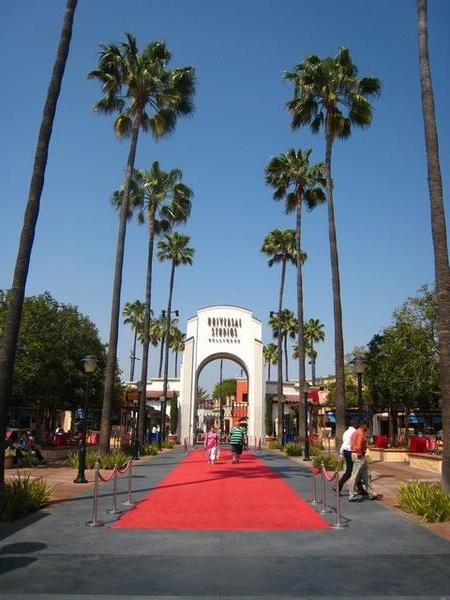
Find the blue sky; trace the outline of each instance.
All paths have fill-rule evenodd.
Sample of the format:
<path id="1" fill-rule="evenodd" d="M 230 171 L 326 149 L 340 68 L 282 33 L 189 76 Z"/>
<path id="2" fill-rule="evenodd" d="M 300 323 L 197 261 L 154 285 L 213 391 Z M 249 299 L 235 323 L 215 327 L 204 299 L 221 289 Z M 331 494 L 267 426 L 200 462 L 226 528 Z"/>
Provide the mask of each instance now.
<path id="1" fill-rule="evenodd" d="M 345 345 L 346 353 L 363 344 L 390 321 L 392 311 L 423 284 L 434 279 L 418 68 L 416 1 L 412 0 L 340 0 L 226 0 L 132 0 L 80 0 L 75 19 L 73 38 L 53 131 L 40 214 L 26 294 L 35 294 L 47 290 L 60 301 L 74 303 L 97 324 L 103 341 L 108 339 L 113 266 L 118 221 L 109 204 L 110 194 L 121 185 L 128 145 L 114 138 L 111 118 L 94 114 L 90 108 L 99 95 L 98 85 L 85 77 L 96 66 L 99 44 L 122 40 L 126 31 L 136 35 L 140 49 L 153 40 L 164 39 L 173 55 L 172 66 L 194 65 L 197 75 L 196 113 L 179 123 L 173 136 L 156 144 L 150 136 L 141 135 L 135 167 L 142 168 L 159 159 L 162 169 L 180 168 L 195 193 L 192 215 L 186 228 L 196 252 L 194 266 L 177 270 L 174 304 L 181 312 L 180 326 L 206 304 L 233 304 L 249 308 L 264 324 L 264 343 L 272 340 L 266 324 L 270 310 L 276 309 L 280 269 L 269 269 L 259 249 L 264 236 L 275 227 L 294 227 L 293 217 L 284 215 L 282 204 L 274 202 L 262 176 L 268 159 L 292 147 L 313 148 L 312 160 L 323 160 L 323 135 L 312 136 L 306 128 L 292 133 L 285 105 L 292 92 L 282 75 L 308 54 L 335 55 L 341 46 L 348 46 L 361 75 L 374 75 L 382 79 L 382 96 L 375 101 L 372 127 L 334 145 L 335 210 L 340 259 Z M 55 55 L 65 4 L 62 0 L 18 0 L 0 5 L 0 42 L 4 87 L 1 103 L 3 117 L 0 165 L 2 188 L 0 234 L 0 288 L 10 287 L 44 100 Z M 327 340 L 318 347 L 318 375 L 333 372 L 333 324 L 326 209 L 322 207 L 304 217 L 303 244 L 309 258 L 304 267 L 305 317 L 319 318 L 325 325 Z M 450 132 L 448 108 L 450 104 L 450 3 L 446 0 L 429 1 L 429 42 L 445 193 L 449 184 Z M 146 228 L 131 222 L 128 228 L 122 297 L 124 303 L 144 296 L 146 248 Z M 159 311 L 167 303 L 168 267 L 157 264 L 155 269 L 154 310 Z M 121 326 L 119 342 L 119 364 L 127 375 L 132 332 Z M 295 272 L 288 272 L 286 306 L 295 307 Z M 158 361 L 151 355 L 150 375 L 154 374 Z"/>

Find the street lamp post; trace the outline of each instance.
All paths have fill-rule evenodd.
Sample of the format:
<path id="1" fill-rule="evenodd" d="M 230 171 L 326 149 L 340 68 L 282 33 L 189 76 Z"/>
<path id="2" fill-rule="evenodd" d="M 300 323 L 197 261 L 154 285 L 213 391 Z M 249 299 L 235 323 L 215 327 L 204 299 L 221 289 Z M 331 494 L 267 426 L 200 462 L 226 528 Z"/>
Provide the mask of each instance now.
<path id="1" fill-rule="evenodd" d="M 169 300 L 168 310 L 162 310 L 162 317 L 167 319 L 166 323 L 165 342 L 165 353 L 164 368 L 163 391 L 163 408 L 161 416 L 160 446 L 161 448 L 161 441 L 165 439 L 165 428 L 166 408 L 166 404 L 168 392 L 168 375 L 169 353 L 170 332 L 171 316 L 172 312 L 177 318 L 179 315 L 179 310 L 170 310 L 170 302 Z"/>
<path id="2" fill-rule="evenodd" d="M 159 442 L 159 448 L 161 451 L 162 447 L 162 434 L 163 428 L 165 425 L 165 415 L 164 415 L 166 408 L 166 399 L 164 395 L 161 395 L 159 398 L 161 411 L 160 422 Z"/>
<path id="3" fill-rule="evenodd" d="M 139 424 L 140 418 L 143 418 L 143 415 L 140 415 L 139 405 L 139 401 L 138 401 L 135 419 L 134 420 L 134 432 L 133 453 L 133 457 L 132 455 L 133 460 L 139 460 L 140 449 L 139 430 Z M 139 400 L 144 390 L 144 385 L 142 381 L 141 381 L 136 384 Z"/>
<path id="4" fill-rule="evenodd" d="M 358 418 L 361 422 L 363 418 L 363 408 L 362 385 L 362 377 L 364 373 L 366 365 L 364 358 L 361 356 L 357 356 L 349 363 L 352 365 L 353 371 L 357 376 L 357 380 L 358 388 L 357 392 L 358 404 Z"/>
<path id="5" fill-rule="evenodd" d="M 308 391 L 304 391 L 304 410 L 305 432 L 305 436 L 304 457 L 303 461 L 310 461 L 309 444 L 308 420 Z"/>
<path id="6" fill-rule="evenodd" d="M 97 366 L 97 360 L 93 355 L 88 355 L 82 360 L 86 377 L 86 386 L 85 393 L 81 435 L 78 441 L 78 473 L 74 483 L 87 483 L 85 476 L 86 450 L 87 413 L 91 390 L 91 377 Z"/>
<path id="7" fill-rule="evenodd" d="M 280 307 L 280 311 L 270 311 L 270 318 L 277 316 L 278 320 L 277 327 L 277 355 L 278 363 L 277 386 L 278 417 L 278 441 L 283 444 L 283 438 L 284 430 L 283 432 L 284 418 L 283 393 L 283 384 L 282 337 L 282 330 L 280 321 L 281 313 L 281 305 Z"/>

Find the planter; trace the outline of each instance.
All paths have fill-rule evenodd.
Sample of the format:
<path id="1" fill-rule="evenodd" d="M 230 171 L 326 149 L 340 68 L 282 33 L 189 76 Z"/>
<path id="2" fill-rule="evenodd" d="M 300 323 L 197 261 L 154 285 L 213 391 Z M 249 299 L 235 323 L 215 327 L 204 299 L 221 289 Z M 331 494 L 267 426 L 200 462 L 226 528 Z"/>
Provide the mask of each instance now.
<path id="1" fill-rule="evenodd" d="M 13 467 L 13 456 L 5 456 L 4 461 L 4 468 L 7 469 L 12 469 Z"/>
<path id="2" fill-rule="evenodd" d="M 175 444 L 176 444 L 178 440 L 177 439 L 177 435 L 171 434 L 169 434 L 168 437 L 168 441 L 173 442 Z"/>
<path id="3" fill-rule="evenodd" d="M 266 434 L 266 442 L 267 444 L 271 442 L 275 442 L 277 441 L 277 437 L 271 436 L 267 436 Z"/>

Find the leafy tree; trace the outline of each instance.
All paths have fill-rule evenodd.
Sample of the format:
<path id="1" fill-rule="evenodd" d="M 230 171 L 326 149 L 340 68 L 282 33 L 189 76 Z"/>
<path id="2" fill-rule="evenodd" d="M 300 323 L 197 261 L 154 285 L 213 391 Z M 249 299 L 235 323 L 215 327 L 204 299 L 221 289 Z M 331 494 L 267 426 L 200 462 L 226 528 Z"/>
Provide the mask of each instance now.
<path id="1" fill-rule="evenodd" d="M 443 442 L 442 483 L 444 491 L 450 491 L 450 274 L 446 223 L 439 155 L 438 139 L 434 105 L 434 98 L 431 77 L 428 50 L 427 5 L 426 0 L 418 0 L 419 44 L 419 56 L 421 89 L 428 176 L 428 181 L 431 215 L 431 223 L 434 251 L 435 276 L 437 296 L 438 329 L 439 349 L 440 383 L 442 403 Z"/>
<path id="2" fill-rule="evenodd" d="M 273 433 L 273 418 L 272 414 L 273 410 L 273 401 L 271 395 L 266 395 L 265 414 L 265 419 L 266 433 L 268 437 L 272 437 Z"/>
<path id="3" fill-rule="evenodd" d="M 315 386 L 316 370 L 315 371 L 316 363 L 317 353 L 314 347 L 314 344 L 321 342 L 325 340 L 324 325 L 317 319 L 310 318 L 305 324 L 304 327 L 305 347 L 307 356 L 311 359 L 312 385 Z"/>
<path id="4" fill-rule="evenodd" d="M 133 343 L 133 347 L 131 355 L 130 376 L 130 381 L 134 381 L 134 373 L 136 357 L 136 350 L 138 334 L 143 328 L 143 321 L 145 306 L 141 301 L 137 300 L 134 303 L 127 302 L 122 311 L 122 315 L 124 317 L 124 324 L 129 324 L 134 332 Z"/>
<path id="5" fill-rule="evenodd" d="M 311 210 L 325 201 L 325 195 L 322 188 L 326 185 L 323 173 L 323 165 L 319 163 L 310 165 L 309 161 L 311 150 L 306 151 L 291 149 L 286 153 L 271 159 L 266 168 L 266 183 L 274 188 L 273 196 L 275 200 L 285 199 L 285 213 L 296 212 L 296 231 L 295 235 L 296 245 L 297 299 L 297 305 L 296 328 L 298 353 L 299 391 L 299 415 L 303 415 L 298 420 L 300 441 L 304 443 L 304 433 L 305 429 L 304 418 L 304 392 L 306 385 L 306 380 L 304 346 L 304 324 L 303 293 L 301 225 L 303 202 Z M 288 378 L 288 364 L 286 343 L 285 339 L 286 380 Z"/>
<path id="6" fill-rule="evenodd" d="M 277 317 L 281 318 L 283 307 L 283 296 L 287 263 L 290 263 L 295 265 L 297 261 L 295 231 L 291 229 L 279 230 L 281 229 L 275 229 L 266 236 L 261 248 L 261 252 L 269 256 L 268 264 L 270 268 L 275 264 L 281 263 L 281 275 Z M 277 340 L 278 371 L 277 384 L 278 418 L 280 423 L 282 423 L 283 417 L 283 383 L 282 344 L 281 321 L 278 325 L 279 333 Z M 278 433 L 279 442 L 282 443 L 282 427 L 279 427 L 280 431 Z M 307 258 L 303 253 L 303 261 Z"/>
<path id="7" fill-rule="evenodd" d="M 159 261 L 170 261 L 171 265 L 168 302 L 166 315 L 167 325 L 165 345 L 164 377 L 163 388 L 164 403 L 163 406 L 163 421 L 165 414 L 165 404 L 167 395 L 168 379 L 169 347 L 170 347 L 169 334 L 171 330 L 172 297 L 173 295 L 175 271 L 177 267 L 184 265 L 192 265 L 194 253 L 194 249 L 188 246 L 191 237 L 176 232 L 165 235 L 163 239 L 159 240 L 157 244 L 158 250 L 157 256 Z M 163 422 L 162 435 L 165 436 L 164 426 Z"/>
<path id="8" fill-rule="evenodd" d="M 345 423 L 344 351 L 339 266 L 334 212 L 333 189 L 331 166 L 332 149 L 335 138 L 345 139 L 351 135 L 352 126 L 366 127 L 370 125 L 372 118 L 372 107 L 367 99 L 380 94 L 380 81 L 373 77 L 358 78 L 358 69 L 352 61 L 348 48 L 342 48 L 336 56 L 322 59 L 315 55 L 308 56 L 284 77 L 294 85 L 294 98 L 286 105 L 292 116 L 292 129 L 309 125 L 312 132 L 317 133 L 323 126 L 325 131 L 325 174 L 333 296 L 335 335 L 335 354 L 337 397 L 336 408 L 336 432 L 337 444 L 340 444 Z"/>
<path id="9" fill-rule="evenodd" d="M 212 395 L 213 398 L 220 398 L 224 399 L 225 398 L 236 394 L 236 379 L 225 379 L 220 383 L 219 381 L 214 387 Z"/>
<path id="10" fill-rule="evenodd" d="M 170 406 L 170 430 L 172 435 L 176 435 L 177 431 L 178 423 L 178 397 L 176 393 L 171 397 Z"/>
<path id="11" fill-rule="evenodd" d="M 57 52 L 42 117 L 35 154 L 34 164 L 16 261 L 7 315 L 3 328 L 2 338 L 0 344 L 0 440 L 5 440 L 10 395 L 13 379 L 14 363 L 25 294 L 25 290 L 36 227 L 40 206 L 40 201 L 43 188 L 49 148 L 55 114 L 70 46 L 75 11 L 77 4 L 77 0 L 67 0 L 66 9 Z M 0 443 L 0 491 L 4 486 L 4 446 Z"/>
<path id="12" fill-rule="evenodd" d="M 268 379 L 270 382 L 270 370 L 271 364 L 277 364 L 278 358 L 277 349 L 277 345 L 273 343 L 269 343 L 263 347 L 263 352 L 264 360 L 268 365 Z"/>
<path id="13" fill-rule="evenodd" d="M 179 116 L 189 115 L 193 110 L 192 98 L 194 94 L 194 73 L 191 67 L 167 69 L 171 56 L 164 41 L 152 42 L 140 54 L 134 36 L 126 33 L 126 43 L 102 45 L 97 69 L 88 74 L 89 78 L 97 79 L 102 85 L 103 97 L 94 104 L 94 110 L 107 114 L 119 113 L 114 123 L 114 131 L 119 138 L 130 137 L 130 144 L 123 186 L 123 200 L 120 211 L 112 300 L 111 319 L 101 425 L 100 448 L 103 453 L 109 449 L 111 404 L 116 363 L 123 262 L 130 187 L 134 166 L 138 135 L 141 129 L 145 132 L 150 131 L 154 139 L 158 140 L 172 132 Z"/>

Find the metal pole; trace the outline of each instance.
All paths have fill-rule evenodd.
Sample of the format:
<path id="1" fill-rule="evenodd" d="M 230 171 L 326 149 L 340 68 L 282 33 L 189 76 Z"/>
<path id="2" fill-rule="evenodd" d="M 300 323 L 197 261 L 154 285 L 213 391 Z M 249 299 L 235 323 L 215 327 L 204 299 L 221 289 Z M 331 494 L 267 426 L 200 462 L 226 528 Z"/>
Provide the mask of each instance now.
<path id="1" fill-rule="evenodd" d="M 335 529 L 339 529 L 347 527 L 347 523 L 342 523 L 340 517 L 340 492 L 338 482 L 339 471 L 337 467 L 336 468 L 335 474 L 336 490 L 336 522 L 334 525 L 330 526 Z"/>
<path id="2" fill-rule="evenodd" d="M 87 483 L 87 480 L 85 476 L 86 452 L 86 442 L 87 420 L 88 401 L 90 396 L 90 389 L 91 373 L 87 373 L 85 397 L 84 402 L 83 416 L 82 435 L 78 442 L 78 471 L 76 479 L 72 482 L 77 483 Z"/>
<path id="3" fill-rule="evenodd" d="M 322 509 L 319 514 L 324 514 L 329 513 L 332 511 L 330 509 L 326 508 L 326 495 L 325 478 L 323 474 L 324 464 L 322 461 L 321 466 L 322 487 Z"/>
<path id="4" fill-rule="evenodd" d="M 90 527 L 96 527 L 103 526 L 104 522 L 100 520 L 97 520 L 98 500 L 99 471 L 99 465 L 98 461 L 95 465 L 95 476 L 94 480 L 93 501 L 93 509 L 92 520 L 86 522 L 86 525 Z"/>
<path id="5" fill-rule="evenodd" d="M 126 501 L 122 502 L 122 505 L 127 506 L 132 506 L 135 504 L 132 500 L 132 460 L 128 460 L 128 497 Z"/>
<path id="6" fill-rule="evenodd" d="M 308 424 L 308 392 L 304 392 L 304 409 L 305 431 L 305 438 L 304 457 L 303 461 L 310 461 L 309 447 Z"/>
<path id="7" fill-rule="evenodd" d="M 312 461 L 312 485 L 311 494 L 312 498 L 309 501 L 309 503 L 315 505 L 319 503 L 317 496 L 316 477 L 316 473 L 314 472 L 315 466 L 315 459 L 313 456 Z"/>
<path id="8" fill-rule="evenodd" d="M 114 465 L 113 489 L 113 505 L 111 509 L 106 509 L 108 510 L 104 511 L 110 514 L 117 514 L 120 512 L 117 508 L 117 482 L 118 476 L 117 465 Z"/>

